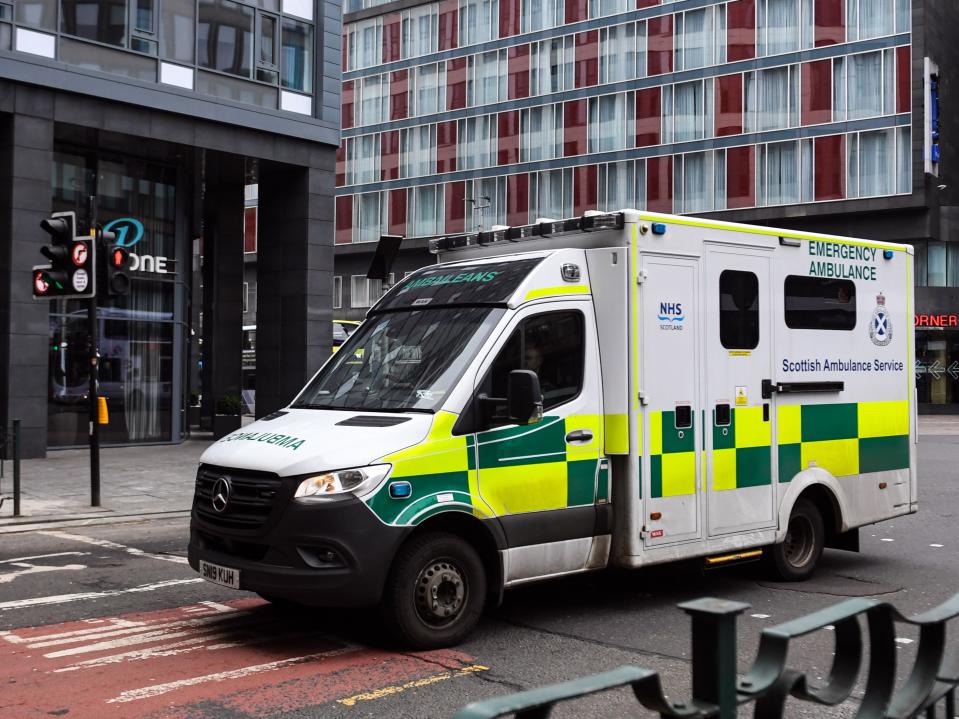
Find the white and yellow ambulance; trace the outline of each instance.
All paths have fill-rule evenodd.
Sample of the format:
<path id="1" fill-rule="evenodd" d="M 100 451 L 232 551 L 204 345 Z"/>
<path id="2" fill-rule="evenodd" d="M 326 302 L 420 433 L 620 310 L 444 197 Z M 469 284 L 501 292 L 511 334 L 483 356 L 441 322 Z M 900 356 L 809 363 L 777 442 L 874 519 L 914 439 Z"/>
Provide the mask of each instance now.
<path id="1" fill-rule="evenodd" d="M 771 569 L 786 581 L 808 578 L 825 546 L 858 550 L 857 527 L 917 511 L 913 321 L 913 254 L 908 246 L 624 210 L 432 241 L 440 262 L 405 277 L 370 310 L 367 320 L 287 407 L 214 443 L 203 455 L 197 478 L 188 560 L 206 579 L 273 598 L 323 606 L 380 605 L 391 629 L 408 645 L 430 647 L 456 643 L 471 630 L 483 609 L 516 584 L 611 566 L 636 567 L 700 556 L 712 564 L 764 553 Z"/>

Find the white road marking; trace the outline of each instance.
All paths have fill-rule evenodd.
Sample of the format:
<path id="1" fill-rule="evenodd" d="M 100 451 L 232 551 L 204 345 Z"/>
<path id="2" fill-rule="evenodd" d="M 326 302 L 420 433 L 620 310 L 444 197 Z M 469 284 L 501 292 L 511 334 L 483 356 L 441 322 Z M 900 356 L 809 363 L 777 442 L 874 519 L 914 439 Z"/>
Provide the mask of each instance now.
<path id="1" fill-rule="evenodd" d="M 212 682 L 218 682 L 246 677 L 254 674 L 273 671 L 289 666 L 336 656 L 355 651 L 356 647 L 352 646 L 347 646 L 325 652 L 300 656 L 272 662 L 196 677 L 124 691 L 118 696 L 108 700 L 107 703 L 124 703 L 159 696 L 181 688 Z"/>
<path id="2" fill-rule="evenodd" d="M 7 641 L 13 643 L 28 643 L 40 640 L 56 639 L 70 637 L 80 637 L 80 641 L 87 635 L 109 631 L 110 626 L 98 626 L 87 629 L 23 638 L 18 636 L 9 631 L 0 632 L 0 635 Z M 139 627 L 143 626 L 143 622 L 132 622 L 120 619 L 109 619 L 105 621 L 115 628 L 126 627 Z M 86 623 L 94 623 L 103 624 L 104 620 L 82 620 Z"/>
<path id="3" fill-rule="evenodd" d="M 756 614 L 752 614 L 750 615 L 752 618 L 763 619 L 769 618 L 772 615 L 758 613 Z"/>
<path id="4" fill-rule="evenodd" d="M 881 538 L 881 541 L 886 542 L 893 542 L 896 541 L 892 538 Z"/>
<path id="5" fill-rule="evenodd" d="M 236 609 L 227 605 L 213 601 L 203 601 L 199 604 L 214 610 L 218 612 L 235 612 Z"/>
<path id="6" fill-rule="evenodd" d="M 31 556 L 2 560 L 0 560 L 0 564 L 10 563 L 27 562 L 39 559 L 47 559 L 56 557 L 71 556 L 84 556 L 90 554 L 86 552 L 61 552 L 49 554 Z"/>
<path id="7" fill-rule="evenodd" d="M 4 574 L 0 574 L 0 584 L 9 583 L 20 577 L 33 574 L 44 573 L 56 571 L 77 571 L 87 569 L 87 565 L 76 564 L 60 565 L 33 565 L 21 563 L 13 566 L 19 566 L 23 567 L 22 569 Z"/>
<path id="8" fill-rule="evenodd" d="M 904 637 L 899 637 L 895 638 L 895 643 L 907 645 L 913 643 L 914 641 L 913 639 Z"/>
<path id="9" fill-rule="evenodd" d="M 135 587 L 99 592 L 91 592 L 48 596 L 19 600 L 0 602 L 0 611 L 40 606 L 70 603 L 78 601 L 94 600 L 131 593 L 148 592 L 175 586 L 203 582 L 203 578 L 197 578 L 168 580 L 151 584 L 141 585 Z"/>
<path id="10" fill-rule="evenodd" d="M 65 532 L 49 530 L 51 531 L 39 531 L 38 534 L 57 538 L 69 541 L 74 541 L 114 550 L 122 551 L 133 556 L 144 557 L 181 564 L 188 564 L 187 558 L 173 555 L 156 554 L 103 539 L 99 539 Z"/>
<path id="11" fill-rule="evenodd" d="M 929 545 L 929 546 L 933 548 L 941 548 L 945 545 L 937 543 L 933 543 Z"/>

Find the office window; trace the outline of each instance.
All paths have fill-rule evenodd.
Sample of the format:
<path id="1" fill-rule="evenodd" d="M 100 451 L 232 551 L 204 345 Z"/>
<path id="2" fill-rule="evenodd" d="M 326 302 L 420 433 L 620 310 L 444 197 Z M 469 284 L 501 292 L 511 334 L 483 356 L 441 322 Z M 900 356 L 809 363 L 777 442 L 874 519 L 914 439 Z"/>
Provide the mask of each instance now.
<path id="1" fill-rule="evenodd" d="M 352 70 L 375 66 L 381 64 L 383 55 L 383 35 L 382 16 L 351 24 L 348 33 L 348 46 L 347 69 Z"/>
<path id="2" fill-rule="evenodd" d="M 342 309 L 343 297 L 342 276 L 333 276 L 333 309 Z"/>
<path id="3" fill-rule="evenodd" d="M 897 131 L 897 189 L 898 193 L 909 194 L 912 192 L 912 162 L 911 127 L 900 127 Z"/>
<path id="4" fill-rule="evenodd" d="M 619 93 L 589 99 L 589 152 L 601 152 L 618 150 L 627 148 L 627 138 L 635 138 L 635 128 L 627 125 L 627 118 L 635 118 L 635 97 L 633 93 Z"/>
<path id="5" fill-rule="evenodd" d="M 522 2 L 521 13 L 521 32 L 525 33 L 559 26 L 565 23 L 565 5 L 564 0 L 527 0 Z"/>
<path id="6" fill-rule="evenodd" d="M 674 159 L 673 181 L 674 185 L 674 208 L 681 213 L 710 211 L 714 209 L 716 191 L 715 187 L 716 173 L 713 167 L 714 153 L 709 151 L 677 155 Z"/>
<path id="7" fill-rule="evenodd" d="M 434 174 L 436 170 L 437 126 L 434 124 L 421 126 L 400 130 L 400 150 L 401 154 L 400 171 L 400 176 L 404 178 L 423 176 Z"/>
<path id="8" fill-rule="evenodd" d="M 725 4 L 676 14 L 674 35 L 675 51 L 675 71 L 699 68 L 725 62 L 725 51 L 726 11 Z"/>
<path id="9" fill-rule="evenodd" d="M 465 209 L 467 221 L 467 231 L 476 231 L 489 230 L 495 225 L 507 225 L 507 215 L 506 177 L 501 176 L 469 181 L 465 182 Z"/>
<path id="10" fill-rule="evenodd" d="M 625 12 L 635 7 L 635 3 L 631 4 L 626 0 L 589 0 L 589 17 L 592 18 L 606 16 Z M 527 0 L 534 3 L 537 0 Z"/>
<path id="11" fill-rule="evenodd" d="M 911 192 L 911 133 L 909 128 L 900 128 L 858 133 L 847 136 L 847 197 L 860 198 Z"/>
<path id="12" fill-rule="evenodd" d="M 756 38 L 757 55 L 762 57 L 813 48 L 815 42 L 814 13 L 813 0 L 758 0 Z"/>
<path id="13" fill-rule="evenodd" d="M 854 281 L 839 279 L 831 279 L 808 276 L 790 275 L 785 278 L 784 289 L 785 321 L 788 328 L 795 329 L 839 330 L 853 330 L 856 326 L 856 287 Z"/>
<path id="14" fill-rule="evenodd" d="M 722 346 L 728 349 L 749 350 L 754 349 L 758 346 L 760 334 L 759 329 L 759 288 L 757 276 L 750 272 L 731 270 L 724 270 L 719 277 L 719 291 L 720 339 Z"/>
<path id="15" fill-rule="evenodd" d="M 896 0 L 896 33 L 911 32 L 911 4 L 910 0 Z"/>
<path id="16" fill-rule="evenodd" d="M 507 99 L 507 50 L 499 50 L 468 57 L 467 78 L 467 105 L 472 106 L 482 106 L 495 103 Z"/>
<path id="17" fill-rule="evenodd" d="M 353 242 L 376 242 L 384 231 L 386 227 L 386 203 L 382 192 L 373 192 L 354 195 Z"/>
<path id="18" fill-rule="evenodd" d="M 498 38 L 499 20 L 499 0 L 460 0 L 459 7 L 459 47 L 490 41 Z"/>
<path id="19" fill-rule="evenodd" d="M 312 80 L 314 63 L 313 38 L 313 29 L 311 25 L 283 17 L 280 53 L 280 75 L 282 87 L 292 90 L 305 93 L 311 93 L 313 86 Z M 272 52 L 270 56 L 272 62 Z"/>
<path id="20" fill-rule="evenodd" d="M 407 212 L 410 219 L 410 235 L 414 237 L 423 237 L 439 235 L 443 232 L 444 224 L 444 194 L 442 185 L 415 186 L 407 193 L 411 206 Z"/>
<path id="21" fill-rule="evenodd" d="M 194 0 L 164 0 L 160 5 L 160 57 L 179 62 L 193 64 L 195 57 L 196 7 Z"/>
<path id="22" fill-rule="evenodd" d="M 473 117 L 458 121 L 457 146 L 457 163 L 458 169 L 474 169 L 486 167 L 496 164 L 497 139 L 496 116 L 492 115 Z"/>
<path id="23" fill-rule="evenodd" d="M 535 218 L 561 219 L 571 217 L 573 213 L 573 176 L 571 168 L 531 173 L 529 177 L 529 193 L 531 208 L 531 215 Z"/>
<path id="24" fill-rule="evenodd" d="M 787 66 L 745 73 L 745 110 L 746 132 L 767 131 L 797 126 L 799 122 L 800 105 L 799 100 L 799 82 L 800 74 L 798 66 Z"/>
<path id="25" fill-rule="evenodd" d="M 599 29 L 600 49 L 599 56 L 600 68 L 599 83 L 604 84 L 629 80 L 645 75 L 645 22 L 639 22 L 613 26 Z"/>
<path id="26" fill-rule="evenodd" d="M 412 107 L 411 116 L 421 116 L 440 112 L 446 110 L 446 62 L 440 62 L 416 67 L 410 74 L 411 84 Z"/>
<path id="27" fill-rule="evenodd" d="M 645 209 L 645 160 L 629 160 L 598 165 L 597 176 L 597 208 L 604 211 L 615 211 L 625 209 Z"/>
<path id="28" fill-rule="evenodd" d="M 387 74 L 360 78 L 356 84 L 356 90 L 358 97 L 355 104 L 356 108 L 356 126 L 383 123 L 388 120 L 389 100 L 389 79 Z"/>
<path id="29" fill-rule="evenodd" d="M 895 50 L 888 50 L 856 54 L 834 60 L 834 121 L 850 120 L 895 113 L 896 71 Z"/>
<path id="30" fill-rule="evenodd" d="M 804 140 L 797 142 L 793 141 L 760 145 L 757 153 L 758 205 L 780 205 L 811 201 L 813 197 L 814 174 L 812 140 Z"/>
<path id="31" fill-rule="evenodd" d="M 714 126 L 713 114 L 714 106 L 713 79 L 700 80 L 663 87 L 663 102 L 664 106 L 663 117 L 664 143 L 689 141 L 703 139 L 712 135 Z"/>
<path id="32" fill-rule="evenodd" d="M 402 29 L 401 56 L 405 59 L 435 53 L 438 47 L 439 28 L 438 21 L 438 5 L 434 3 L 404 11 L 402 17 Z"/>
<path id="33" fill-rule="evenodd" d="M 346 139 L 346 183 L 349 185 L 375 182 L 380 180 L 381 135 L 377 134 L 370 134 Z"/>
<path id="34" fill-rule="evenodd" d="M 61 32 L 85 39 L 126 48 L 129 44 L 128 32 L 129 10 L 126 0 L 61 0 Z"/>
<path id="35" fill-rule="evenodd" d="M 574 87 L 573 70 L 575 57 L 574 50 L 574 40 L 572 36 L 568 36 L 559 38 L 532 43 L 530 63 L 531 64 L 530 93 L 533 96 L 560 92 Z"/>
<path id="36" fill-rule="evenodd" d="M 197 38 L 199 66 L 242 77 L 252 78 L 254 54 L 254 29 L 255 9 L 229 0 L 199 0 L 198 38 Z"/>
<path id="37" fill-rule="evenodd" d="M 894 0 L 846 0 L 846 14 L 847 40 L 852 41 L 869 39 L 893 34 L 895 17 Z"/>
<path id="38" fill-rule="evenodd" d="M 520 152 L 520 162 L 527 162 L 557 158 L 563 155 L 563 109 L 562 104 L 552 104 L 520 110 L 521 137 Z"/>

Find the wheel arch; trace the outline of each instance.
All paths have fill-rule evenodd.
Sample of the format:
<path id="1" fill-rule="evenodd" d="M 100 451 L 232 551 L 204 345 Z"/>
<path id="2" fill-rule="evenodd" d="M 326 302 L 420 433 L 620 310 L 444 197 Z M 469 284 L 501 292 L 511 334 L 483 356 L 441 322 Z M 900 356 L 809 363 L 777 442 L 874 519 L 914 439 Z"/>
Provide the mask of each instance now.
<path id="1" fill-rule="evenodd" d="M 499 521 L 495 519 L 482 520 L 467 512 L 460 510 L 451 509 L 431 516 L 419 523 L 405 539 L 404 543 L 425 533 L 436 532 L 445 532 L 460 537 L 469 543 L 479 553 L 487 578 L 487 598 L 488 606 L 498 606 L 502 601 L 504 586 L 503 570 L 500 551 L 506 548 L 506 538 Z"/>
<path id="2" fill-rule="evenodd" d="M 813 503 L 821 514 L 826 535 L 825 539 L 827 547 L 833 545 L 839 535 L 848 530 L 846 519 L 848 515 L 845 505 L 845 497 L 837 480 L 828 472 L 820 468 L 810 468 L 796 475 L 789 484 L 779 508 L 779 527 L 776 538 L 777 543 L 784 541 L 791 513 L 796 502 L 801 498 L 806 499 Z"/>

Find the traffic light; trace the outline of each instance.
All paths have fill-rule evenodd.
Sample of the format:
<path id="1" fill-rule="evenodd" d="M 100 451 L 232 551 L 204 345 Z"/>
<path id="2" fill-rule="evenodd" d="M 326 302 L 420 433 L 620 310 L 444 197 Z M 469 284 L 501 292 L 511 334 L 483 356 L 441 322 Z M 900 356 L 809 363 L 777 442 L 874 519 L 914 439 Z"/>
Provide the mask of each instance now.
<path id="1" fill-rule="evenodd" d="M 95 246 L 94 237 L 76 237 L 76 215 L 72 212 L 55 213 L 41 222 L 41 228 L 51 236 L 52 244 L 41 247 L 41 253 L 50 261 L 50 265 L 38 265 L 33 268 L 32 283 L 33 295 L 36 299 L 88 298 L 96 295 Z"/>
<path id="2" fill-rule="evenodd" d="M 114 232 L 101 232 L 106 250 L 106 261 L 105 286 L 107 294 L 111 296 L 122 296 L 128 294 L 130 287 L 130 278 L 126 271 L 130 269 L 129 251 L 119 244 L 112 244 L 115 238 Z"/>

